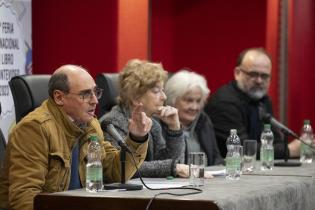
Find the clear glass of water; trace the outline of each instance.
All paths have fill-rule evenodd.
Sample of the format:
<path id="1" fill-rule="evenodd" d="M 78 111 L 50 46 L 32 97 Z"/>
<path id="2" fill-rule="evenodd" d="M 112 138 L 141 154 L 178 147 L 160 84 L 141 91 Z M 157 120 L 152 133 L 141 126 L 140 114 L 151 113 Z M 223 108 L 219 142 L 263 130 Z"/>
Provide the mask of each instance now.
<path id="1" fill-rule="evenodd" d="M 188 154 L 189 173 L 189 184 L 194 187 L 204 186 L 204 179 L 205 161 L 205 153 L 201 152 L 192 152 Z"/>
<path id="2" fill-rule="evenodd" d="M 257 142 L 256 140 L 252 140 L 246 139 L 248 140 L 244 140 L 243 145 L 244 154 L 243 159 L 243 172 L 252 172 L 255 170 L 256 164 L 257 146 Z"/>

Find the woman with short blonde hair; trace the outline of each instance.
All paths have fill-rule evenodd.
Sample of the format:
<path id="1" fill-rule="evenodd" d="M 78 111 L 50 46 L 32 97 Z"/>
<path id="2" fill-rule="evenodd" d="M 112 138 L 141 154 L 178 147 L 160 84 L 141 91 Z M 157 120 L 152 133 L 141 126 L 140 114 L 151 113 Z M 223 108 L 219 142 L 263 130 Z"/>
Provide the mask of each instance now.
<path id="1" fill-rule="evenodd" d="M 128 121 L 133 110 L 138 109 L 143 111 L 146 115 L 152 119 L 152 127 L 149 133 L 149 145 L 146 158 L 140 169 L 141 175 L 145 177 L 165 177 L 170 175 L 188 177 L 187 166 L 185 170 L 179 167 L 178 160 L 183 153 L 184 149 L 183 134 L 179 121 L 177 109 L 171 106 L 164 106 L 166 98 L 164 91 L 164 84 L 167 79 L 167 73 L 161 64 L 135 59 L 128 62 L 119 76 L 119 101 L 118 105 L 114 106 L 110 112 L 101 118 L 107 123 L 113 124 L 122 137 L 126 137 L 128 133 Z M 114 139 L 105 132 L 105 137 L 115 143 Z"/>

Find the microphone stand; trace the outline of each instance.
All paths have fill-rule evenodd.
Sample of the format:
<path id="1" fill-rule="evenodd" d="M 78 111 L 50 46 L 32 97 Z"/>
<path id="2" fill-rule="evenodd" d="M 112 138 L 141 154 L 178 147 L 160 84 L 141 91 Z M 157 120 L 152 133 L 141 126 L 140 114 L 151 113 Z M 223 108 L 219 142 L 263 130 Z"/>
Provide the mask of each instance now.
<path id="1" fill-rule="evenodd" d="M 107 190 L 119 189 L 123 189 L 128 191 L 137 190 L 142 190 L 144 186 L 135 184 L 129 184 L 125 183 L 125 169 L 126 155 L 126 151 L 129 151 L 129 147 L 128 149 L 127 146 L 123 144 L 118 141 L 121 148 L 120 154 L 121 168 L 121 183 L 116 183 L 108 184 L 104 185 L 104 189 Z"/>
<path id="2" fill-rule="evenodd" d="M 288 153 L 289 155 L 288 146 L 288 142 L 289 134 L 291 134 L 286 131 L 287 130 L 281 129 L 281 131 L 284 135 L 284 162 L 280 162 L 274 163 L 275 166 L 286 167 L 296 167 L 301 166 L 301 163 L 299 162 L 289 162 L 288 159 Z"/>

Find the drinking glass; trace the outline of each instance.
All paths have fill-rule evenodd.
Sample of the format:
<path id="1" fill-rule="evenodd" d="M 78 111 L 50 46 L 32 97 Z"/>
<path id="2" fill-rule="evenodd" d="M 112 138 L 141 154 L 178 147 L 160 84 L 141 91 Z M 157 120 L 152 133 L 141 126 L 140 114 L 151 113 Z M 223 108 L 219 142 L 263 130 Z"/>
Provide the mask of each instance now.
<path id="1" fill-rule="evenodd" d="M 203 186 L 204 184 L 204 179 L 205 161 L 205 153 L 201 152 L 192 152 L 188 154 L 189 173 L 189 184 L 193 186 L 194 187 Z"/>
<path id="2" fill-rule="evenodd" d="M 253 172 L 255 168 L 256 164 L 257 145 L 257 141 L 255 140 L 246 139 L 248 140 L 244 140 L 243 145 L 244 154 L 243 159 L 243 172 Z"/>

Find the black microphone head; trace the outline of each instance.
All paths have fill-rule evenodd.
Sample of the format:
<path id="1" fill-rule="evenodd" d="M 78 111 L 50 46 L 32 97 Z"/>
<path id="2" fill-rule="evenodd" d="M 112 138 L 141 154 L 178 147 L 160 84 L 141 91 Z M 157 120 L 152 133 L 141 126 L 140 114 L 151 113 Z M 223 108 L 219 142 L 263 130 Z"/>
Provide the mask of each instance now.
<path id="1" fill-rule="evenodd" d="M 104 120 L 100 122 L 102 130 L 105 131 L 107 131 L 109 125 L 111 125 L 111 123 L 105 120 Z"/>
<path id="2" fill-rule="evenodd" d="M 296 134 L 280 122 L 275 119 L 272 115 L 272 114 L 266 112 L 262 105 L 263 104 L 260 104 L 259 109 L 259 116 L 260 120 L 261 120 L 265 123 L 271 124 L 274 128 L 276 128 L 282 132 L 283 134 L 283 132 L 287 133 L 292 136 L 296 138 L 299 138 L 297 134 Z"/>
<path id="3" fill-rule="evenodd" d="M 259 109 L 259 116 L 260 120 L 261 120 L 265 123 L 270 123 L 272 116 L 269 112 L 268 114 L 265 109 L 261 103 L 258 109 Z"/>
<path id="4" fill-rule="evenodd" d="M 124 141 L 123 139 L 114 126 L 114 125 L 107 121 L 103 120 L 101 123 L 101 127 L 103 131 L 108 133 L 118 144 L 120 147 L 125 149 L 126 151 L 131 153 L 131 151 L 128 146 Z"/>
<path id="5" fill-rule="evenodd" d="M 110 135 L 117 141 L 122 141 L 123 139 L 118 132 L 114 126 L 114 125 L 109 122 L 104 120 L 104 121 L 101 122 L 101 126 L 102 130 Z"/>
<path id="6" fill-rule="evenodd" d="M 272 115 L 270 113 L 266 113 L 262 116 L 262 120 L 266 123 L 270 123 L 271 119 L 272 119 Z"/>

